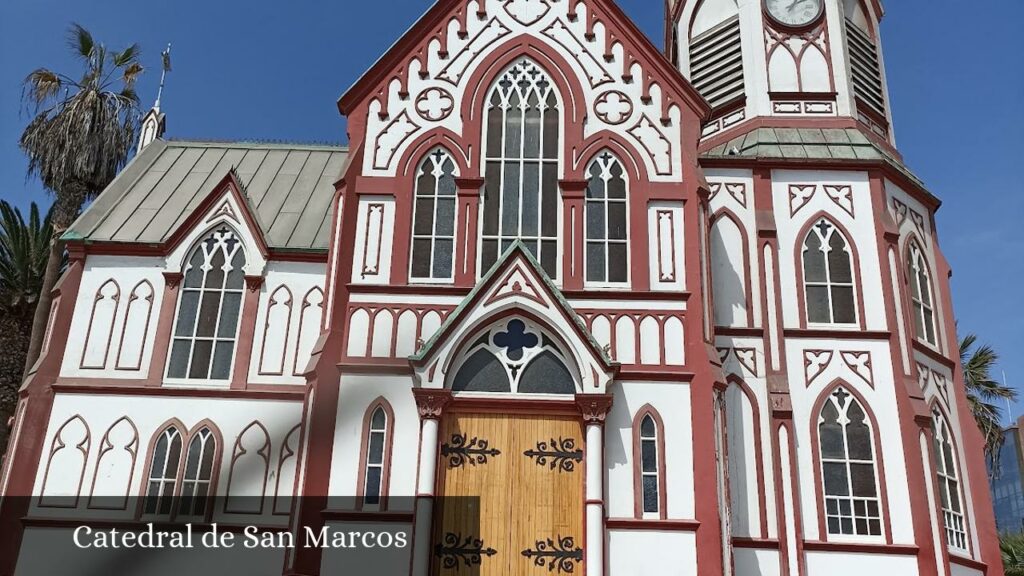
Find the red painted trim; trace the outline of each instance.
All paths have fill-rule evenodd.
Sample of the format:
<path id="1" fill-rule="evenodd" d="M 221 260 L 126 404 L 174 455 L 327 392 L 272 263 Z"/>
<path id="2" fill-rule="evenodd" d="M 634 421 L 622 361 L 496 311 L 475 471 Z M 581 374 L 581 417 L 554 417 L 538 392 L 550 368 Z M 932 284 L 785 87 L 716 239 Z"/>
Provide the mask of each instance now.
<path id="1" fill-rule="evenodd" d="M 234 355 L 235 354 L 231 376 L 230 385 L 231 389 L 239 390 L 247 387 L 251 359 L 255 335 L 255 326 L 261 290 L 264 278 L 260 276 L 245 276 L 245 288 L 240 315 L 239 324 L 237 328 Z"/>
<path id="2" fill-rule="evenodd" d="M 356 510 L 362 510 L 365 503 L 365 484 L 368 460 L 368 452 L 372 417 L 378 408 L 384 411 L 386 418 L 385 440 L 383 446 L 383 462 L 379 490 L 379 511 L 386 511 L 388 502 L 391 467 L 391 458 L 394 439 L 394 413 L 388 401 L 382 395 L 370 403 L 364 414 L 361 430 L 362 437 L 360 447 L 358 466 L 358 476 L 356 494 Z"/>
<path id="3" fill-rule="evenodd" d="M 121 287 L 115 279 L 110 278 L 101 285 L 96 291 L 90 313 L 90 317 L 82 350 L 82 354 L 79 366 L 80 369 L 106 369 L 106 367 L 110 352 L 117 312 L 120 306 Z M 98 365 L 86 365 L 86 355 L 88 351 L 90 342 L 93 336 L 93 331 L 97 305 L 103 299 L 102 295 L 103 289 L 109 284 L 113 284 L 115 292 L 112 296 L 114 310 L 111 315 L 108 327 L 102 362 Z"/>
<path id="4" fill-rule="evenodd" d="M 280 376 L 284 375 L 285 360 L 289 346 L 288 338 L 290 331 L 294 300 L 291 290 L 285 285 L 281 284 L 270 293 L 267 302 L 260 348 L 260 354 L 257 364 L 257 375 L 265 375 Z M 277 305 L 283 305 L 288 309 L 284 325 L 284 333 L 280 356 L 279 369 L 275 371 L 264 371 L 263 365 L 266 358 L 266 348 L 270 326 L 271 310 Z M 275 296 L 283 290 L 288 298 L 283 303 L 275 301 Z"/>
<path id="5" fill-rule="evenodd" d="M 626 518 L 605 518 L 605 528 L 609 530 L 633 530 L 656 531 L 687 532 L 697 532 L 701 525 L 700 521 L 693 519 L 648 519 Z"/>
<path id="6" fill-rule="evenodd" d="M 957 369 L 957 364 L 956 360 L 947 357 L 930 346 L 925 343 L 921 342 L 914 338 L 912 345 L 913 351 L 921 354 L 927 357 L 931 360 L 948 369 L 952 372 Z M 912 325 L 910 332 L 914 331 Z"/>
<path id="7" fill-rule="evenodd" d="M 340 510 L 327 509 L 322 514 L 327 521 L 386 523 L 412 523 L 414 520 L 414 513 L 410 512 L 380 511 L 362 511 Z"/>
<path id="8" fill-rule="evenodd" d="M 131 290 L 122 325 L 117 358 L 115 362 L 115 370 L 121 370 L 136 371 L 141 369 L 143 359 L 145 355 L 146 345 L 149 341 L 149 331 L 153 309 L 153 301 L 156 295 L 155 289 L 149 280 L 143 279 Z M 127 366 L 122 365 L 124 343 L 125 335 L 127 331 L 129 318 L 131 317 L 132 307 L 140 298 L 135 294 L 141 285 L 149 285 L 150 295 L 142 299 L 146 302 L 146 314 L 142 334 L 142 342 L 139 348 L 138 356 L 133 365 Z"/>
<path id="9" fill-rule="evenodd" d="M 657 452 L 658 512 L 659 520 L 667 520 L 667 492 L 666 471 L 667 461 L 665 457 L 665 451 L 664 424 L 657 410 L 649 404 L 645 404 L 635 414 L 632 422 L 634 498 L 634 517 L 639 520 L 644 520 L 643 498 L 641 425 L 645 417 L 650 416 L 655 424 L 655 429 Z"/>
<path id="10" fill-rule="evenodd" d="M 780 543 L 778 539 L 770 538 L 758 538 L 732 537 L 732 544 L 733 548 L 750 549 L 780 550 Z"/>
<path id="11" fill-rule="evenodd" d="M 890 543 L 886 544 L 853 543 L 843 542 L 810 541 L 804 541 L 803 546 L 806 551 L 880 555 L 901 556 L 917 556 L 919 549 L 917 545 L 894 544 Z"/>
<path id="12" fill-rule="evenodd" d="M 270 436 L 265 426 L 258 420 L 254 420 L 241 431 L 236 438 L 232 450 L 232 455 L 229 467 L 229 474 L 225 494 L 223 511 L 226 513 L 262 515 L 265 502 L 268 477 L 270 470 L 270 455 L 271 445 Z M 231 496 L 230 492 L 236 464 L 239 459 L 249 453 L 242 444 L 242 440 L 249 430 L 255 427 L 262 431 L 264 444 L 256 451 L 256 455 L 263 459 L 262 485 L 259 496 L 259 508 L 256 512 L 229 509 L 231 502 Z"/>
<path id="13" fill-rule="evenodd" d="M 876 330 L 865 330 L 857 328 L 846 329 L 811 328 L 807 329 L 788 328 L 783 330 L 783 335 L 788 338 L 802 338 L 856 340 L 889 340 L 891 336 L 891 332 Z"/>
<path id="14" fill-rule="evenodd" d="M 822 462 L 820 448 L 818 419 L 830 395 L 837 389 L 841 387 L 853 396 L 869 419 L 871 426 L 874 464 L 883 533 L 887 547 L 893 544 L 891 518 L 888 502 L 887 486 L 884 463 L 884 456 L 881 449 L 881 431 L 871 406 L 857 389 L 849 383 L 837 379 L 823 389 L 813 405 L 809 424 L 810 430 L 812 457 L 814 462 L 815 489 L 819 532 L 819 537 L 824 541 L 830 541 L 825 516 L 825 499 L 823 483 Z"/>
<path id="15" fill-rule="evenodd" d="M 949 563 L 979 571 L 983 574 L 991 574 L 995 576 L 999 573 L 996 571 L 1000 568 L 996 565 L 991 565 L 981 561 L 976 560 L 955 554 L 949 554 Z"/>
<path id="16" fill-rule="evenodd" d="M 43 476 L 40 493 L 37 499 L 37 505 L 41 508 L 77 508 L 80 499 L 87 465 L 90 454 L 92 440 L 91 429 L 80 414 L 75 414 L 64 421 L 56 431 L 52 439 L 45 469 Z M 46 503 L 46 487 L 49 479 L 50 469 L 55 455 L 63 449 L 76 449 L 82 454 L 82 460 L 73 500 L 65 504 L 59 503 L 50 504 Z M 66 427 L 74 421 L 80 422 L 85 431 L 85 437 L 77 444 L 73 446 L 67 446 L 61 438 L 61 436 Z M 62 501 L 63 496 L 54 496 Z"/>
<path id="17" fill-rule="evenodd" d="M 106 395 L 206 398 L 281 400 L 298 401 L 302 400 L 304 393 L 303 387 L 298 385 L 269 385 L 258 388 L 251 386 L 246 390 L 193 388 L 163 387 L 149 387 L 147 381 L 134 381 L 132 385 L 124 386 L 113 385 L 110 380 L 103 384 L 55 383 L 52 387 L 55 392 L 71 394 Z"/>
<path id="18" fill-rule="evenodd" d="M 139 444 L 139 432 L 133 421 L 127 416 L 122 416 L 115 421 L 106 431 L 101 439 L 99 453 L 96 460 L 87 509 L 127 510 L 131 481 L 136 469 Z M 100 473 L 100 466 L 105 455 L 110 451 L 124 449 L 131 455 L 131 463 L 128 473 L 128 479 L 123 491 L 124 496 L 121 506 L 116 508 L 104 506 L 93 505 L 93 500 L 96 496 L 96 482 Z M 130 426 L 133 433 L 133 439 L 126 446 L 115 446 L 109 441 L 110 432 L 116 428 L 121 422 L 125 422 Z M 100 499 L 107 499 L 107 495 L 102 495 Z"/>
<path id="19" fill-rule="evenodd" d="M 317 325 L 317 329 L 316 334 L 319 335 L 322 329 L 323 319 L 323 313 L 326 308 L 326 301 L 324 291 L 318 286 L 314 286 L 304 295 L 299 314 L 298 331 L 296 337 L 293 358 L 292 376 L 302 376 L 304 371 L 305 365 L 300 370 L 299 363 L 302 351 L 301 348 L 303 342 L 305 321 L 308 307 L 314 306 L 310 300 L 310 296 L 319 291 L 320 297 L 320 314 L 319 312 L 320 321 Z M 312 346 L 309 351 L 312 352 Z"/>
<path id="20" fill-rule="evenodd" d="M 279 457 L 276 471 L 275 488 L 274 496 L 271 508 L 272 514 L 276 515 L 281 514 L 290 516 L 291 512 L 290 509 L 282 513 L 278 513 L 278 499 L 281 495 L 281 483 L 285 462 L 292 458 L 297 458 L 292 480 L 292 495 L 290 498 L 294 499 L 296 495 L 296 485 L 300 476 L 300 471 L 297 460 L 298 454 L 301 450 L 301 444 L 302 424 L 300 423 L 293 427 L 283 438 L 279 452 Z M 296 449 L 292 450 L 289 445 L 289 439 L 297 433 L 299 436 L 295 443 Z"/>

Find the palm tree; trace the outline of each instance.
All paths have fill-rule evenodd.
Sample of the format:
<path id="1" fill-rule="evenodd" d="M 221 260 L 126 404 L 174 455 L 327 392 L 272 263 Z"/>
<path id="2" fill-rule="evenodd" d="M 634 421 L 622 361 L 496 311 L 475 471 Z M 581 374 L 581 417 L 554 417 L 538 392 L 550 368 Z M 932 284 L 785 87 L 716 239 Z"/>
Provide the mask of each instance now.
<path id="1" fill-rule="evenodd" d="M 140 117 L 139 101 L 133 86 L 144 69 L 138 61 L 140 50 L 136 43 L 120 51 L 110 51 L 79 24 L 72 24 L 68 37 L 68 45 L 85 67 L 79 79 L 43 68 L 34 71 L 26 77 L 24 96 L 33 107 L 35 115 L 20 137 L 20 146 L 29 158 L 28 174 L 38 176 L 55 197 L 52 220 L 54 235 L 50 243 L 50 255 L 40 291 L 31 331 L 31 336 L 25 372 L 39 356 L 51 302 L 50 294 L 56 282 L 63 248 L 60 236 L 73 222 L 86 202 L 98 195 L 112 180 L 125 164 L 135 141 Z"/>
<path id="2" fill-rule="evenodd" d="M 985 452 L 993 471 L 998 468 L 999 453 L 1003 443 L 1003 430 L 1001 422 L 1001 408 L 993 402 L 1004 400 L 1016 401 L 1016 390 L 1002 385 L 992 377 L 991 373 L 998 360 L 998 354 L 988 345 L 976 345 L 978 337 L 974 334 L 967 334 L 960 340 L 959 351 L 968 402 L 975 420 L 985 439 Z"/>
<path id="3" fill-rule="evenodd" d="M 1013 534 L 1000 536 L 1000 547 L 1004 568 L 1005 576 L 1024 576 L 1024 534 Z"/>
<path id="4" fill-rule="evenodd" d="M 50 242 L 53 235 L 50 213 L 43 219 L 36 204 L 32 202 L 27 223 L 20 211 L 0 199 L 0 455 L 4 452 L 8 431 L 6 421 L 13 414 L 29 341 L 32 320 L 47 263 Z"/>

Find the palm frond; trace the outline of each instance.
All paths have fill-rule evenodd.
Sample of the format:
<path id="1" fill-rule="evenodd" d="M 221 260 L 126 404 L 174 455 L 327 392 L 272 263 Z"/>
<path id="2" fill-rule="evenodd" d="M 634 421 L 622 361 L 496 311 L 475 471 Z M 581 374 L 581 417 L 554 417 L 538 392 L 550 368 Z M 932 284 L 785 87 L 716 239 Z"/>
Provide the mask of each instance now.
<path id="1" fill-rule="evenodd" d="M 132 62 L 123 67 L 122 78 L 123 82 L 127 88 L 133 87 L 137 79 L 144 71 L 143 66 L 137 62 Z"/>
<path id="2" fill-rule="evenodd" d="M 27 223 L 20 210 L 11 206 L 7 201 L 0 201 L 0 311 L 20 315 L 30 312 L 38 296 L 49 252 L 49 245 L 53 235 L 53 231 L 49 214 L 41 220 L 38 208 L 34 202 L 31 206 Z"/>
<path id="3" fill-rule="evenodd" d="M 31 72 L 26 78 L 24 82 L 27 92 L 28 97 L 38 106 L 51 99 L 57 96 L 64 84 L 62 77 L 49 69 L 40 68 Z"/>
<path id="4" fill-rule="evenodd" d="M 70 49 L 78 56 L 89 63 L 93 58 L 96 45 L 91 33 L 85 28 L 77 23 L 73 23 L 69 29 L 67 42 Z"/>
<path id="5" fill-rule="evenodd" d="M 139 58 L 141 51 L 140 47 L 137 43 L 129 46 L 120 52 L 116 52 L 111 56 L 111 60 L 115 67 L 122 67 L 126 66 Z"/>
<path id="6" fill-rule="evenodd" d="M 1004 569 L 1005 576 L 1024 576 L 1024 535 L 1020 534 L 1015 534 L 1011 535 L 1003 535 L 1000 539 L 1000 548 Z"/>

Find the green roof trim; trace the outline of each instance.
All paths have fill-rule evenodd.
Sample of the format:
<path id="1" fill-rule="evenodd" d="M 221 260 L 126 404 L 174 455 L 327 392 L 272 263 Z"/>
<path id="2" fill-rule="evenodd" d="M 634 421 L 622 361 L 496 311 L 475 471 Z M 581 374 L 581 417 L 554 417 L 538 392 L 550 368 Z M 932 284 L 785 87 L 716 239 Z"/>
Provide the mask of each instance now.
<path id="1" fill-rule="evenodd" d="M 925 190 L 925 185 L 902 161 L 883 146 L 874 142 L 858 128 L 779 128 L 761 127 L 734 138 L 707 151 L 701 155 L 701 159 L 768 159 L 799 160 L 878 161 L 888 164 L 921 188 Z"/>
<path id="2" fill-rule="evenodd" d="M 603 362 L 608 366 L 614 366 L 619 363 L 612 361 L 602 346 L 598 343 L 565 297 L 527 247 L 520 239 L 516 239 L 502 254 L 452 313 L 448 315 L 443 323 L 430 339 L 414 354 L 408 357 L 409 361 L 420 362 L 430 356 L 443 334 L 462 317 L 475 301 L 478 294 L 489 288 L 494 278 L 505 265 L 517 253 L 521 253 L 562 309 L 585 337 L 592 349 L 596 351 Z"/>

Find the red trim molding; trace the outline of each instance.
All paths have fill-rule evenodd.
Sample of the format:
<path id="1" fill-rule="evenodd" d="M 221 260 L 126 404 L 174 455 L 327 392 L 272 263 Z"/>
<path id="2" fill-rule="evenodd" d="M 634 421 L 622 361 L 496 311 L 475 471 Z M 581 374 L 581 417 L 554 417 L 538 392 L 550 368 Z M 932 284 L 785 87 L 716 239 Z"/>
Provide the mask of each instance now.
<path id="1" fill-rule="evenodd" d="M 647 519 L 625 518 L 606 518 L 605 523 L 606 529 L 642 530 L 688 532 L 696 532 L 699 528 L 701 523 L 697 520 L 693 519 Z"/>

